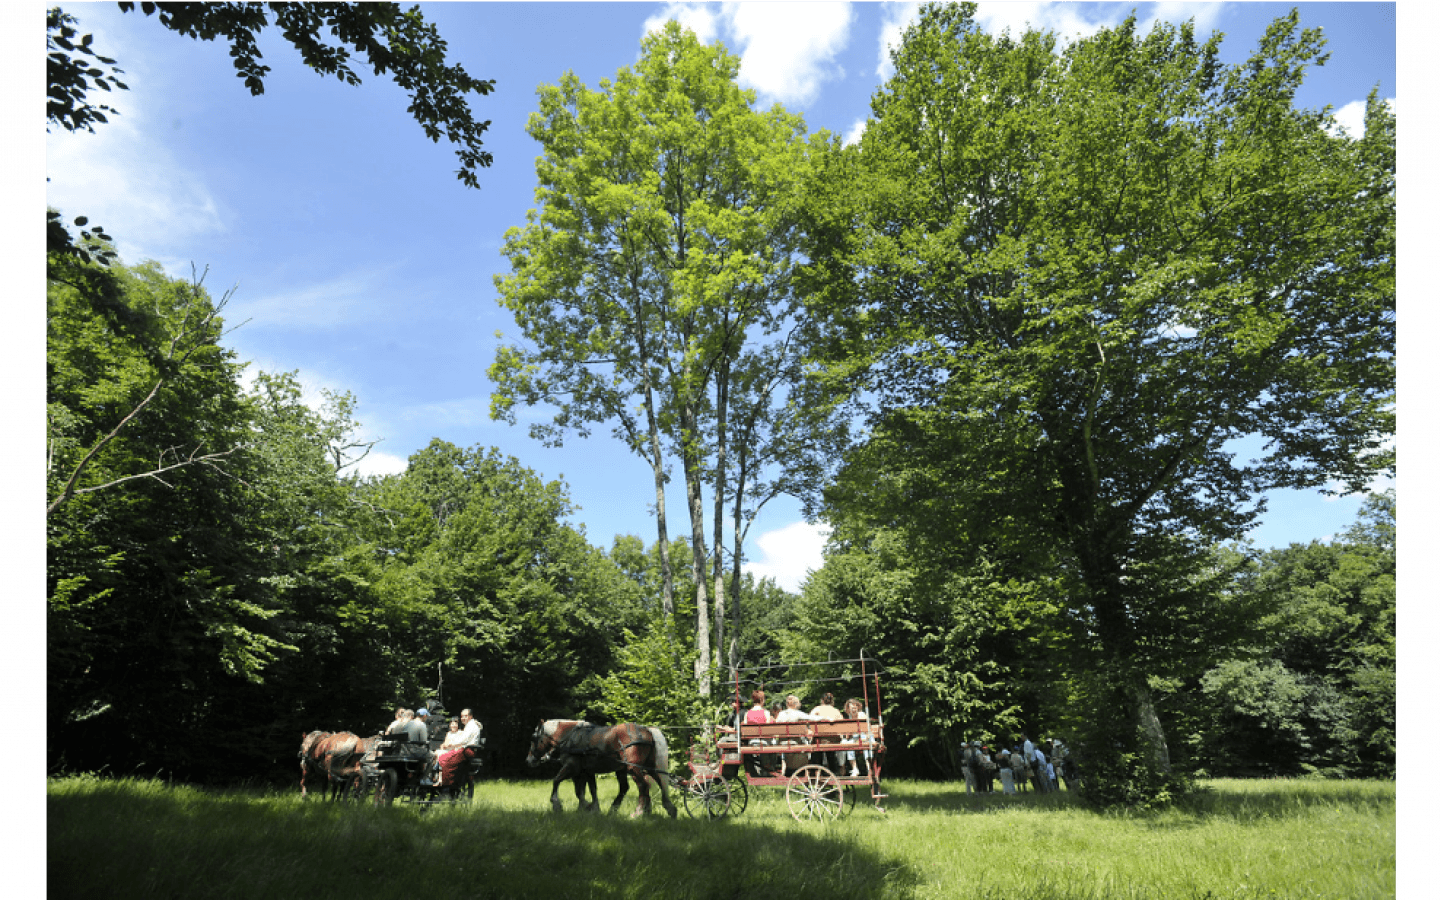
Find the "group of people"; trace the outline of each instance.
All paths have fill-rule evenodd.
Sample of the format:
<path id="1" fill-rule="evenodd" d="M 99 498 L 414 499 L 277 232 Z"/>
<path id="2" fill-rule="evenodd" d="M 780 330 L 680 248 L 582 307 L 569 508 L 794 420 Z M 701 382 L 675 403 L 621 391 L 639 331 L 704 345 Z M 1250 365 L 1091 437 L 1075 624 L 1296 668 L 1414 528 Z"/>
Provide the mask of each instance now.
<path id="1" fill-rule="evenodd" d="M 999 777 L 1002 793 L 1013 794 L 1028 787 L 1040 792 L 1059 790 L 1062 778 L 1067 788 L 1073 787 L 1074 773 L 1066 746 L 1057 739 L 1035 743 L 1022 731 L 1019 742 L 1010 748 L 1000 747 L 994 750 L 977 740 L 963 743 L 961 753 L 961 768 L 967 793 L 993 793 L 995 779 Z M 1048 743 L 1049 754 L 1045 749 Z"/>
<path id="2" fill-rule="evenodd" d="M 421 784 L 429 783 L 432 763 L 438 766 L 438 773 L 433 781 L 443 796 L 455 784 L 462 765 L 476 756 L 482 744 L 482 727 L 469 708 L 463 710 L 458 718 L 449 718 L 445 736 L 438 749 L 432 754 L 429 748 L 430 735 L 429 728 L 430 711 L 426 708 L 415 710 L 396 708 L 394 720 L 384 733 L 391 735 L 405 734 L 407 742 L 418 745 L 414 752 L 423 756 L 428 762 L 422 769 L 427 773 Z"/>
<path id="3" fill-rule="evenodd" d="M 721 727 L 721 732 L 733 734 L 742 724 L 747 726 L 808 721 L 839 721 L 845 719 L 869 719 L 868 714 L 860 700 L 855 698 L 845 701 L 843 710 L 835 707 L 833 693 L 824 693 L 819 704 L 807 713 L 802 710 L 799 697 L 792 693 L 766 707 L 766 694 L 759 689 L 751 693 L 751 708 L 742 714 L 738 697 L 734 702 L 730 724 Z M 870 739 L 868 734 L 863 736 L 858 758 L 856 749 L 829 751 L 818 755 L 826 757 L 822 762 L 836 771 L 848 771 L 849 777 L 860 777 L 859 762 L 863 758 L 868 772 L 873 752 L 868 746 Z M 758 776 L 786 774 L 787 768 L 797 768 L 803 754 L 789 753 L 772 756 L 750 755 L 751 774 Z M 748 746 L 763 746 L 765 742 L 759 739 L 747 740 Z"/>

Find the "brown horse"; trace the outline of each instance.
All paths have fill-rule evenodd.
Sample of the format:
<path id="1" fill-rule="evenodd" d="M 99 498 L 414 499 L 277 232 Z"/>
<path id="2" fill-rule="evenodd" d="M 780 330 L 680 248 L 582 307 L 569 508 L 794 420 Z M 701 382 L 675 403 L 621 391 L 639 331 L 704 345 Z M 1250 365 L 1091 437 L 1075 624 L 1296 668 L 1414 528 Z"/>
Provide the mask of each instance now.
<path id="1" fill-rule="evenodd" d="M 585 809 L 582 778 L 589 782 L 592 795 L 598 803 L 594 785 L 594 774 L 598 772 L 616 772 L 619 784 L 619 792 L 609 811 L 618 809 L 629 788 L 629 779 L 634 777 L 640 796 L 633 817 L 647 815 L 651 809 L 649 787 L 652 782 L 659 786 L 662 804 L 669 815 L 674 818 L 678 812 L 669 797 L 668 744 L 659 728 L 627 723 L 607 727 L 576 720 L 547 720 L 540 723 L 533 735 L 527 763 L 533 767 L 558 756 L 563 764 L 552 782 L 551 806 L 558 813 L 563 807 L 558 797 L 558 783 L 567 778 L 575 778 L 577 796 Z"/>
<path id="2" fill-rule="evenodd" d="M 352 782 L 362 772 L 362 762 L 373 757 L 377 738 L 361 738 L 349 732 L 333 732 L 313 731 L 303 736 L 299 754 L 302 797 L 308 797 L 305 780 L 308 773 L 324 777 L 322 795 L 332 799 L 344 797 Z"/>

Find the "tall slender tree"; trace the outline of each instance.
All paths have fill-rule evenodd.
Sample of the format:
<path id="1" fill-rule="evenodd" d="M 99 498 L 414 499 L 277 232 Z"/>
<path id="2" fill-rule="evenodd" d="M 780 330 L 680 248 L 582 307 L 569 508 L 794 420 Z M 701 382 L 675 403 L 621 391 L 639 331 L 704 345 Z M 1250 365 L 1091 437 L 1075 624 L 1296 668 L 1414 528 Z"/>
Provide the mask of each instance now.
<path id="1" fill-rule="evenodd" d="M 731 437 L 725 417 L 733 397 L 733 364 L 746 342 L 773 333 L 793 306 L 790 284 L 797 242 L 795 205 L 807 152 L 802 121 L 780 109 L 755 111 L 753 94 L 737 86 L 739 60 L 719 46 L 705 46 L 674 22 L 644 38 L 640 62 L 590 91 L 572 73 L 540 91 L 540 109 L 528 128 L 545 150 L 536 167 L 540 183 L 527 226 L 507 232 L 505 249 L 512 271 L 495 282 L 528 343 L 502 347 L 489 373 L 496 386 L 491 415 L 512 418 L 515 403 L 556 405 L 556 416 L 533 433 L 557 443 L 571 429 L 585 436 L 595 423 L 613 422 L 614 433 L 650 464 L 655 484 L 659 547 L 666 553 L 669 543 L 665 517 L 666 450 L 679 456 L 690 523 L 691 573 L 697 590 L 695 678 L 701 694 L 708 694 L 712 654 L 711 601 L 723 610 L 724 578 L 708 582 L 713 551 L 707 542 L 703 494 L 708 478 L 723 486 Z"/>

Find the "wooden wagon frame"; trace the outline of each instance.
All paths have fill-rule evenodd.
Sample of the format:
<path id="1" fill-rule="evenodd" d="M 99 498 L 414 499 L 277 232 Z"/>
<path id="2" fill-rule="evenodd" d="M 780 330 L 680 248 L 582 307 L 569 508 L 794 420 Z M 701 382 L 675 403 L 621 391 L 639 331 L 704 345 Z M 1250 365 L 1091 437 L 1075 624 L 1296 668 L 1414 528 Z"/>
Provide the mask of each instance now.
<path id="1" fill-rule="evenodd" d="M 833 819 L 852 810 L 861 787 L 867 787 L 875 809 L 883 814 L 881 776 L 885 746 L 879 663 L 862 655 L 859 659 L 826 661 L 816 667 L 859 667 L 859 675 L 829 676 L 802 682 L 811 686 L 817 681 L 859 681 L 858 695 L 870 717 L 829 721 L 802 721 L 756 725 L 743 722 L 749 703 L 747 685 L 754 684 L 763 689 L 788 686 L 764 680 L 767 670 L 791 667 L 767 666 L 739 669 L 734 674 L 734 693 L 741 714 L 736 731 L 698 739 L 692 746 L 688 763 L 692 774 L 682 782 L 687 810 L 693 815 L 723 816 L 740 814 L 748 803 L 748 786 L 784 788 L 791 815 L 800 820 Z M 864 773 L 849 775 L 840 756 L 853 752 L 857 767 L 863 764 Z"/>

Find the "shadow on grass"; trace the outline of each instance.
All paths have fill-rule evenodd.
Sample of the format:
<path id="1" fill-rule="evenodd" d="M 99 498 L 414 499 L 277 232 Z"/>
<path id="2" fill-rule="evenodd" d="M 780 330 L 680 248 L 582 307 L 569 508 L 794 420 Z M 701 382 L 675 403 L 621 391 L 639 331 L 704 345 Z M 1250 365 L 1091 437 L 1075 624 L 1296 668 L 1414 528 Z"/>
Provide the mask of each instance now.
<path id="1" fill-rule="evenodd" d="M 486 807 L 483 802 L 424 813 L 405 807 L 382 808 L 167 787 L 156 782 L 94 780 L 89 783 L 52 785 L 47 793 L 47 875 L 51 896 L 78 896 L 98 891 L 107 897 L 262 898 L 309 895 L 331 896 L 389 888 L 415 890 L 427 898 L 715 898 L 748 897 L 906 898 L 914 895 L 921 877 L 909 864 L 868 850 L 842 828 L 797 829 L 786 823 L 653 817 L 642 819 Z"/>

